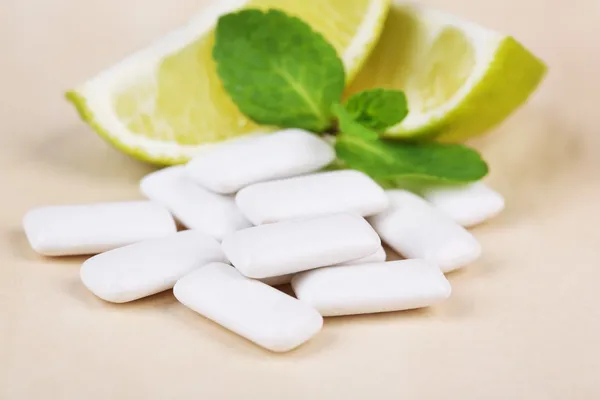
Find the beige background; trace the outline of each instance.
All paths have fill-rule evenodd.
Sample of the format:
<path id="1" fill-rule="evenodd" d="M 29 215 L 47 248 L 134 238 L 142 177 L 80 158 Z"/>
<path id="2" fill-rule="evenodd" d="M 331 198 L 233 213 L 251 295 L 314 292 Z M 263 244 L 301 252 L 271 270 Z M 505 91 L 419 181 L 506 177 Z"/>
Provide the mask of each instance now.
<path id="1" fill-rule="evenodd" d="M 435 0 L 426 2 L 515 35 L 550 64 L 550 73 L 544 85 L 525 108 L 477 144 L 492 165 L 491 184 L 505 195 L 509 206 L 502 216 L 474 231 L 484 248 L 484 256 L 475 264 L 450 276 L 455 291 L 450 301 L 431 310 L 328 319 L 321 335 L 295 352 L 282 355 L 269 354 L 178 305 L 170 292 L 120 307 L 104 303 L 85 290 L 77 277 L 82 258 L 43 259 L 29 249 L 19 223 L 24 212 L 38 205 L 138 199 L 137 180 L 152 169 L 116 152 L 94 135 L 62 99 L 62 92 L 180 23 L 201 6 L 201 0 L 0 0 L 0 182 L 2 190 L 0 225 L 0 399 L 534 399 L 600 399 L 600 234 L 597 227 L 600 201 L 600 74 L 600 2 L 593 0 Z"/>

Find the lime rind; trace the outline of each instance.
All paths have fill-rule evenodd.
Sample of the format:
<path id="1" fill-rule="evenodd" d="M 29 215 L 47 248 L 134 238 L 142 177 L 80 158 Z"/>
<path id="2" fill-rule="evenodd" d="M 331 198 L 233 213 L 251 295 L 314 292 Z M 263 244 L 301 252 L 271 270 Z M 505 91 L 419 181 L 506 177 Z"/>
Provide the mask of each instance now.
<path id="1" fill-rule="evenodd" d="M 543 79 L 547 70 L 546 65 L 512 37 L 508 36 L 501 40 L 496 49 L 494 58 L 487 67 L 485 72 L 475 83 L 470 85 L 464 96 L 458 100 L 446 111 L 438 111 L 440 116 L 430 118 L 422 125 L 408 127 L 403 123 L 389 129 L 384 136 L 391 138 L 417 139 L 434 139 L 445 142 L 457 142 L 482 134 L 499 124 L 524 103 L 535 90 Z"/>

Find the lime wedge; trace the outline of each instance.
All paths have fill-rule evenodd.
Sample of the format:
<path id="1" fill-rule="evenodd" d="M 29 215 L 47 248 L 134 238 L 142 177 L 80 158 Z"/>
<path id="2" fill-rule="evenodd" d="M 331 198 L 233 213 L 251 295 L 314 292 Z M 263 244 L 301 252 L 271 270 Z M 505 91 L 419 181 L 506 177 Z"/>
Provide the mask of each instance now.
<path id="1" fill-rule="evenodd" d="M 121 150 L 140 159 L 159 164 L 175 164 L 185 162 L 195 155 L 219 142 L 252 133 L 271 129 L 257 125 L 242 115 L 221 86 L 211 54 L 214 41 L 214 27 L 219 16 L 243 8 L 278 8 L 303 19 L 330 41 L 343 59 L 349 80 L 355 75 L 365 61 L 381 32 L 391 0 L 222 0 L 205 9 L 186 24 L 143 50 L 137 52 L 68 93 L 67 98 L 75 105 L 83 119 L 108 141 Z"/>
<path id="2" fill-rule="evenodd" d="M 506 118 L 528 98 L 542 80 L 546 70 L 545 65 L 513 38 L 442 12 L 419 6 L 395 3 L 390 10 L 380 40 L 362 69 L 348 89 L 348 95 L 368 88 L 381 87 L 404 90 L 408 98 L 409 114 L 403 121 L 386 132 L 386 136 L 393 138 L 435 138 L 442 141 L 460 141 L 483 133 Z"/>

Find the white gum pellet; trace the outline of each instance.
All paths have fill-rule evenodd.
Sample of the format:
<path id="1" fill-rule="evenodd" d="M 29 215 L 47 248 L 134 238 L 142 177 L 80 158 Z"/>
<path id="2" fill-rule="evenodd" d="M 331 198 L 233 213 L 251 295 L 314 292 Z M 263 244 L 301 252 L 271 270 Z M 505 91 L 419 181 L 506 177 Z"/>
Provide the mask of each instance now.
<path id="1" fill-rule="evenodd" d="M 443 272 L 448 272 L 460 268 L 476 260 L 481 255 L 481 247 L 475 238 L 461 226 L 420 197 L 410 192 L 402 190 L 387 190 L 391 205 L 389 209 L 371 218 L 370 222 L 383 241 L 406 258 L 427 259 L 439 265 Z"/>
<path id="2" fill-rule="evenodd" d="M 451 286 L 437 265 L 429 261 L 413 259 L 361 265 L 327 267 L 297 274 L 292 280 L 292 287 L 298 299 L 316 309 L 323 316 L 333 316 L 372 313 L 406 310 L 430 306 L 444 300 L 450 296 Z"/>
<path id="3" fill-rule="evenodd" d="M 236 196 L 236 203 L 245 216 L 256 225 L 294 219 L 343 212 L 351 212 L 363 216 L 370 216 L 385 210 L 388 205 L 388 199 L 383 189 L 369 177 L 363 173 L 355 170 L 343 170 L 326 172 L 255 184 L 242 189 Z"/>
<path id="4" fill-rule="evenodd" d="M 364 264 L 369 263 L 382 262 L 386 260 L 386 253 L 382 246 L 376 252 L 368 256 L 364 257 L 354 260 L 343 263 L 345 265 L 351 265 Z M 292 279 L 295 274 L 287 274 L 283 275 L 266 278 L 260 279 L 260 281 L 267 284 L 271 286 L 276 286 L 285 284 L 290 283 Z"/>
<path id="5" fill-rule="evenodd" d="M 80 273 L 81 279 L 85 286 L 97 296 L 109 302 L 121 303 L 131 301 L 164 291 L 172 288 L 177 280 L 194 269 L 215 261 L 225 261 L 225 257 L 218 242 L 214 239 L 197 231 L 190 230 L 173 234 L 166 237 L 144 241 L 110 251 L 94 256 L 83 263 Z"/>
<path id="6" fill-rule="evenodd" d="M 194 158 L 187 166 L 186 171 L 193 180 L 206 188 L 218 193 L 231 194 L 250 184 L 308 173 L 318 170 L 333 161 L 335 157 L 335 153 L 331 145 L 315 135 L 299 129 L 287 129 L 275 133 L 257 136 L 221 145 Z"/>
<path id="7" fill-rule="evenodd" d="M 233 265 L 246 276 L 257 279 L 283 275 L 310 269 L 346 262 L 370 255 L 377 251 L 381 245 L 379 237 L 369 224 L 361 217 L 354 214 L 343 213 L 312 218 L 281 222 L 253 227 L 238 231 L 226 236 L 222 243 L 223 250 Z"/>
<path id="8" fill-rule="evenodd" d="M 434 187 L 426 189 L 421 192 L 422 196 L 439 210 L 461 225 L 467 227 L 474 226 L 492 218 L 497 215 L 503 210 L 505 205 L 504 198 L 498 193 L 482 182 L 478 182 L 470 184 L 451 186 L 446 186 Z"/>
<path id="9" fill-rule="evenodd" d="M 146 201 L 120 202 L 64 206 L 50 206 L 33 209 L 26 214 L 23 220 L 24 229 L 31 247 L 38 253 L 49 256 L 57 256 L 95 254 L 147 239 L 164 236 L 176 232 L 176 225 L 170 213 L 163 207 L 157 203 Z"/>
<path id="10" fill-rule="evenodd" d="M 186 174 L 184 166 L 176 166 L 161 170 L 148 175 L 141 180 L 140 185 L 141 190 L 146 197 L 163 205 L 186 227 L 197 230 L 220 240 L 229 233 L 251 226 L 251 224 L 239 211 L 232 196 L 222 195 L 210 191 L 193 182 Z"/>
<path id="11" fill-rule="evenodd" d="M 276 352 L 283 352 L 291 350 L 306 342 L 320 331 L 323 323 L 321 315 L 309 306 L 261 282 L 244 277 L 234 267 L 221 263 L 212 263 L 189 274 L 178 281 L 174 288 L 175 297 L 184 305 L 211 320 L 264 348 Z"/>

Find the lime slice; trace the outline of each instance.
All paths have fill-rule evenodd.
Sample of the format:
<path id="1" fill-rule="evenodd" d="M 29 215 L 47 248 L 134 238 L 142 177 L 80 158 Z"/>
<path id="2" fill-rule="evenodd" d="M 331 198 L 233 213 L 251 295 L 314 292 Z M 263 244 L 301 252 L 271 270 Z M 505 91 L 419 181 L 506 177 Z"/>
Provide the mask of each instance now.
<path id="1" fill-rule="evenodd" d="M 386 136 L 400 138 L 436 138 L 442 141 L 460 141 L 483 133 L 503 120 L 524 102 L 544 77 L 546 66 L 513 38 L 439 11 L 412 5 L 394 4 L 390 10 L 383 32 L 378 43 L 363 68 L 348 89 L 348 95 L 367 88 L 382 87 L 404 90 L 407 96 L 410 112 L 403 121 L 386 132 Z"/>
<path id="2" fill-rule="evenodd" d="M 211 53 L 214 41 L 214 27 L 219 16 L 243 8 L 277 8 L 302 18 L 331 42 L 343 59 L 349 80 L 353 77 L 364 62 L 380 34 L 391 0 L 221 0 L 192 18 L 186 25 L 96 76 L 76 89 L 67 93 L 67 98 L 75 105 L 83 119 L 87 122 L 103 137 L 119 149 L 140 159 L 159 164 L 175 164 L 185 162 L 195 155 L 221 141 L 270 129 L 257 125 L 243 116 L 222 88 Z"/>

